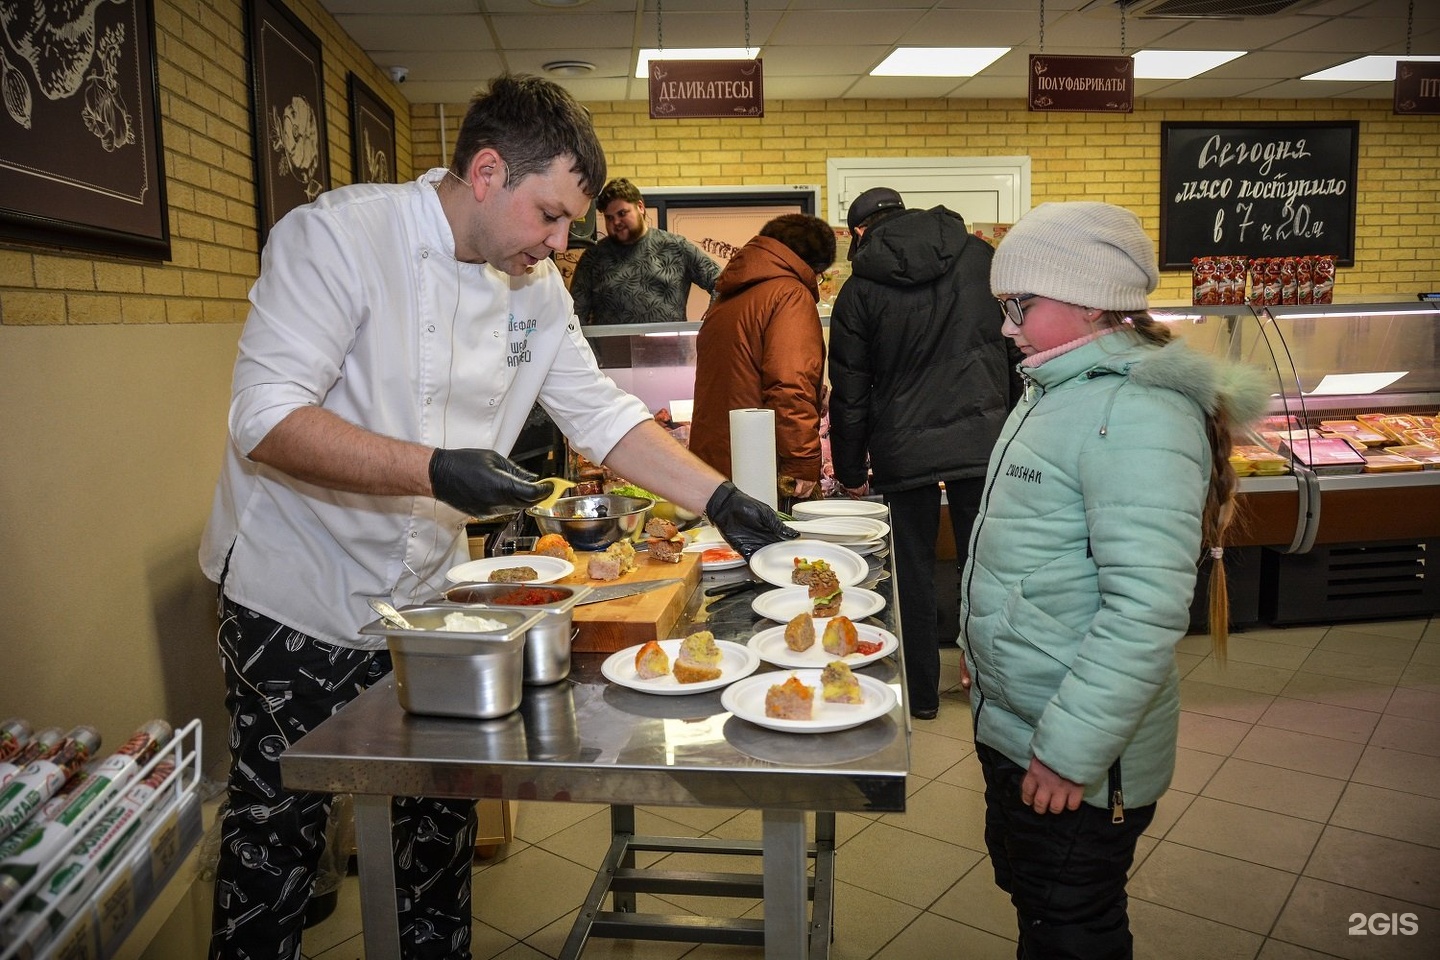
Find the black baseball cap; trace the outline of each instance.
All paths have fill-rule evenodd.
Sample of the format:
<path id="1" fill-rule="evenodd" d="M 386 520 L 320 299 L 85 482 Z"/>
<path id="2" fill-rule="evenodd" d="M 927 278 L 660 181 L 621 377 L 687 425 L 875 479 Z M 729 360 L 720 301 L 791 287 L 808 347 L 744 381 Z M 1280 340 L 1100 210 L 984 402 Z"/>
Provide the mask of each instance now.
<path id="1" fill-rule="evenodd" d="M 904 203 L 900 194 L 891 188 L 875 187 L 862 192 L 851 204 L 847 216 L 847 226 L 852 232 L 867 219 L 882 210 L 890 208 L 904 209 Z"/>

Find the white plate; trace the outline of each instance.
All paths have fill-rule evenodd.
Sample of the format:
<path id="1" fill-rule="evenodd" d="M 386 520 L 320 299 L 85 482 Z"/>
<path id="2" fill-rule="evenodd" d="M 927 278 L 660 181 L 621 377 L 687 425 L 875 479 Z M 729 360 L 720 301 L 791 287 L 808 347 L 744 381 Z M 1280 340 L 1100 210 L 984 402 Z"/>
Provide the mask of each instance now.
<path id="1" fill-rule="evenodd" d="M 805 537 L 848 545 L 879 540 L 891 532 L 887 522 L 868 517 L 828 517 L 790 521 L 785 524 Z"/>
<path id="2" fill-rule="evenodd" d="M 813 500 L 798 502 L 792 506 L 791 513 L 798 519 L 811 519 L 829 517 L 866 517 L 882 519 L 888 516 L 888 508 L 884 503 L 864 500 L 838 499 Z"/>
<path id="3" fill-rule="evenodd" d="M 809 733 L 824 733 L 852 728 L 887 714 L 897 704 L 897 696 L 893 688 L 877 679 L 861 674 L 856 675 L 861 686 L 864 702 L 860 704 L 844 704 L 826 703 L 819 697 L 821 670 L 791 670 L 802 682 L 815 688 L 816 692 L 811 720 L 789 720 L 766 717 L 764 706 L 766 694 L 771 686 L 785 682 L 787 674 L 783 672 L 769 672 L 748 677 L 726 688 L 721 697 L 722 706 L 734 715 L 757 725 L 782 732 Z"/>
<path id="4" fill-rule="evenodd" d="M 795 651 L 789 648 L 784 639 L 785 626 L 768 628 L 753 636 L 748 646 L 755 651 L 762 660 L 777 666 L 789 668 L 822 668 L 836 658 L 824 650 L 820 639 L 829 622 L 828 618 L 814 620 L 817 641 L 806 651 Z M 899 646 L 898 638 L 888 631 L 869 624 L 856 623 L 857 635 L 863 640 L 881 643 L 881 648 L 873 654 L 851 654 L 840 658 L 853 668 L 870 663 L 893 653 Z"/>
<path id="5" fill-rule="evenodd" d="M 723 539 L 717 542 L 708 540 L 691 544 L 684 547 L 684 552 L 702 554 L 701 561 L 701 568 L 705 571 L 719 571 L 737 568 L 746 565 L 745 558 L 737 553 L 734 557 L 717 561 L 706 560 L 703 556 L 704 551 L 719 548 L 728 548 L 728 544 Z"/>
<path id="6" fill-rule="evenodd" d="M 514 555 L 477 559 L 456 566 L 447 571 L 446 578 L 455 583 L 471 581 L 486 582 L 494 570 L 528 565 L 537 571 L 538 576 L 527 583 L 549 583 L 557 581 L 573 572 L 574 566 L 569 561 L 545 555 L 518 554 Z"/>
<path id="7" fill-rule="evenodd" d="M 767 582 L 779 586 L 793 586 L 794 558 L 822 559 L 830 564 L 842 586 L 853 586 L 864 580 L 868 570 L 868 563 L 852 550 L 840 545 L 817 540 L 797 539 L 770 544 L 757 550 L 750 558 L 750 567 L 755 574 Z"/>
<path id="8" fill-rule="evenodd" d="M 858 543 L 851 543 L 843 544 L 860 556 L 868 556 L 875 553 L 885 547 L 885 541 L 877 540 Z"/>
<path id="9" fill-rule="evenodd" d="M 795 616 L 814 609 L 806 586 L 794 586 L 775 590 L 767 590 L 757 595 L 751 602 L 752 609 L 756 614 L 781 623 L 786 623 Z M 884 598 L 876 592 L 861 587 L 847 587 L 842 590 L 841 615 L 857 621 L 882 610 L 886 604 Z"/>
<path id="10" fill-rule="evenodd" d="M 758 654 L 745 645 L 717 639 L 716 643 L 721 651 L 721 676 L 714 680 L 682 684 L 670 674 L 652 679 L 641 679 L 636 672 L 634 662 L 641 645 L 636 645 L 614 653 L 602 663 L 602 675 L 611 682 L 640 692 L 661 695 L 686 695 L 700 693 L 722 688 L 753 673 L 760 663 Z M 673 663 L 684 639 L 659 640 L 659 644 Z"/>

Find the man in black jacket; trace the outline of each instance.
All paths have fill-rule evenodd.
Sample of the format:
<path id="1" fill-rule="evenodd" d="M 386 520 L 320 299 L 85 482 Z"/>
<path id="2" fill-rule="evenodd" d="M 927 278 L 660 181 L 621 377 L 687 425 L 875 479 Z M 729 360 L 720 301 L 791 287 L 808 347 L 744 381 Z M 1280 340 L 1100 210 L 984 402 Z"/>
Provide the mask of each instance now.
<path id="1" fill-rule="evenodd" d="M 1012 347 L 1001 334 L 1003 315 L 989 288 L 992 248 L 969 232 L 961 216 L 943 207 L 907 211 L 898 192 L 879 186 L 861 193 L 850 206 L 852 276 L 843 285 L 832 310 L 829 350 L 831 444 L 836 480 L 853 492 L 866 486 L 868 453 L 871 488 L 884 495 L 891 513 L 910 712 L 917 719 L 934 719 L 939 707 L 939 633 L 934 572 L 940 509 L 940 483 L 944 483 L 957 552 L 957 573 L 965 563 L 971 526 L 979 505 L 989 454 L 1019 390 Z"/>

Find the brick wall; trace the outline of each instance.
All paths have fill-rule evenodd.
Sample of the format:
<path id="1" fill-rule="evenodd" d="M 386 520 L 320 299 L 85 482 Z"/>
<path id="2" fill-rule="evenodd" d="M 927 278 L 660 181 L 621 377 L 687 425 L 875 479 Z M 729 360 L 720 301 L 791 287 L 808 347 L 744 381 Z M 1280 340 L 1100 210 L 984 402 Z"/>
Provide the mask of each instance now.
<path id="1" fill-rule="evenodd" d="M 246 48 L 247 22 L 243 0 L 154 0 L 155 38 L 172 256 L 166 263 L 132 261 L 84 252 L 38 252 L 28 247 L 0 248 L 0 325 L 227 323 L 244 321 L 247 291 L 258 271 L 257 220 Z M 288 7 L 321 39 L 326 92 L 325 113 L 332 186 L 352 182 L 347 74 L 354 71 L 396 111 L 398 176 L 403 180 L 412 176 L 409 106 L 387 75 L 351 42 L 317 0 L 286 0 Z"/>
<path id="2" fill-rule="evenodd" d="M 1109 201 L 1135 209 L 1158 242 L 1159 142 L 1161 121 L 1289 121 L 1358 120 L 1360 130 L 1355 267 L 1339 271 L 1336 299 L 1352 302 L 1407 298 L 1419 289 L 1440 290 L 1440 118 L 1394 117 L 1389 101 L 1357 100 L 1140 100 L 1131 116 L 1028 112 L 1022 100 L 771 101 L 764 119 L 713 121 L 650 121 L 645 102 L 590 103 L 613 175 L 624 175 L 645 186 L 810 183 L 825 185 L 827 156 L 1031 156 L 1033 202 L 1084 199 Z M 412 114 L 416 169 L 447 163 L 463 104 L 416 106 Z M 1154 299 L 1158 303 L 1189 302 L 1189 274 L 1167 270 Z M 448 136 L 441 146 L 442 117 Z"/>

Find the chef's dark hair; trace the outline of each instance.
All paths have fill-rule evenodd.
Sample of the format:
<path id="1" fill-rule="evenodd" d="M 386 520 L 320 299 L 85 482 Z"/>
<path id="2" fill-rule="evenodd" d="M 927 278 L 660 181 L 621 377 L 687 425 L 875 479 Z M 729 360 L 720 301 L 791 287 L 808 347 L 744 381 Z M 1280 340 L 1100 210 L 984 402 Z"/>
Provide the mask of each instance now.
<path id="1" fill-rule="evenodd" d="M 451 171 L 466 181 L 470 162 L 481 149 L 490 148 L 499 153 L 507 167 L 506 187 L 512 189 L 530 174 L 546 171 L 556 157 L 569 156 L 575 161 L 569 170 L 577 174 L 585 194 L 593 197 L 607 177 L 606 158 L 588 111 L 564 89 L 545 79 L 523 74 L 507 74 L 493 79 L 488 89 L 474 95 L 458 132 Z"/>
<path id="2" fill-rule="evenodd" d="M 835 263 L 836 243 L 834 229 L 823 219 L 809 215 L 796 213 L 782 215 L 772 219 L 761 228 L 759 235 L 777 240 L 794 252 L 812 268 L 816 274 L 822 273 Z"/>

